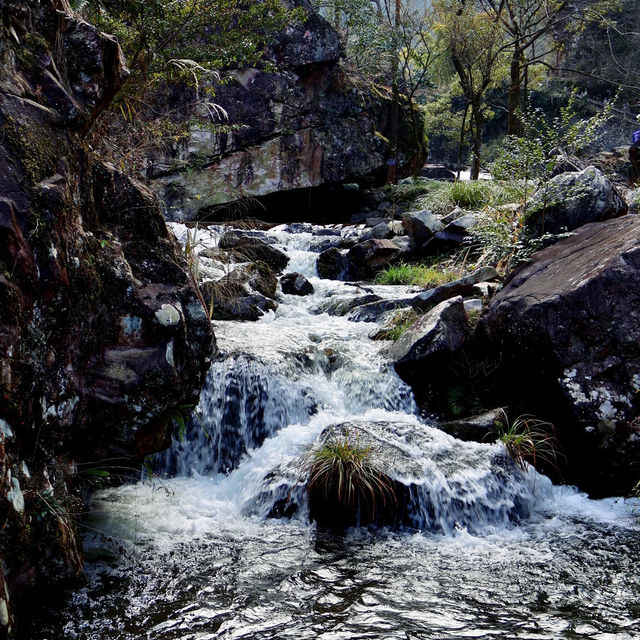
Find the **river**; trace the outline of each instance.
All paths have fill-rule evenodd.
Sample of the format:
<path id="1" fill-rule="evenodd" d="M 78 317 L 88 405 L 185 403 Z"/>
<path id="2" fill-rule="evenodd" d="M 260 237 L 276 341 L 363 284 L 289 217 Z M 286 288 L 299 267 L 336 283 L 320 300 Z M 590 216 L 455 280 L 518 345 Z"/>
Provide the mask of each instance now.
<path id="1" fill-rule="evenodd" d="M 587 638 L 602 640 L 640 637 L 640 546 L 638 501 L 618 499 L 592 501 L 572 487 L 556 486 L 532 469 L 524 472 L 509 464 L 500 444 L 463 443 L 443 433 L 419 415 L 410 389 L 399 379 L 384 355 L 385 342 L 368 338 L 377 325 L 326 313 L 339 301 L 363 295 L 362 286 L 316 278 L 318 235 L 282 226 L 267 232 L 268 238 L 291 256 L 287 270 L 306 274 L 316 290 L 310 297 L 283 296 L 280 307 L 254 323 L 215 322 L 215 331 L 223 357 L 213 364 L 200 398 L 199 416 L 170 451 L 156 457 L 154 477 L 95 493 L 88 522 L 86 585 L 65 595 L 59 606 L 30 630 L 31 638 L 92 640 L 329 639 L 383 638 L 443 640 L 469 638 L 534 639 Z M 356 528 L 340 534 L 323 531 L 308 521 L 304 494 L 287 477 L 326 426 L 355 420 L 362 424 L 392 424 L 394 442 L 415 460 L 414 482 L 419 488 L 409 525 L 400 529 Z M 291 518 L 267 518 L 285 491 L 292 505 Z M 401 287 L 371 286 L 378 295 L 393 297 L 405 290 Z M 201 228 L 198 243 L 215 244 L 216 234 Z M 178 236 L 186 229 L 175 225 Z"/>

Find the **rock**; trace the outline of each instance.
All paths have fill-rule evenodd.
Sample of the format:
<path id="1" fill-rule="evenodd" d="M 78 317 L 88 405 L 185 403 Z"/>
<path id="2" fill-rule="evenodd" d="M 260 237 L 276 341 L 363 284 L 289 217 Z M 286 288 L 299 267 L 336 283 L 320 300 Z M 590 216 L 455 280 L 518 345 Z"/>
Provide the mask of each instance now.
<path id="1" fill-rule="evenodd" d="M 271 246 L 259 238 L 239 235 L 234 232 L 227 232 L 220 239 L 219 244 L 219 248 L 227 250 L 236 262 L 248 262 L 263 263 L 270 267 L 274 272 L 279 273 L 287 266 L 289 259 L 285 253 Z"/>
<path id="2" fill-rule="evenodd" d="M 368 89 L 356 88 L 342 70 L 340 37 L 327 21 L 318 14 L 310 0 L 292 0 L 289 5 L 304 8 L 305 17 L 301 24 L 291 25 L 275 36 L 267 54 L 269 68 L 235 68 L 224 73 L 228 81 L 215 86 L 215 102 L 226 111 L 232 133 L 212 131 L 210 114 L 187 95 L 176 105 L 175 97 L 186 92 L 171 86 L 155 93 L 155 108 L 170 110 L 176 119 L 189 124 L 189 136 L 166 150 L 154 152 L 149 162 L 149 175 L 153 188 L 167 204 L 167 216 L 173 220 L 196 219 L 202 210 L 245 198 L 348 182 L 375 174 L 386 174 L 391 101 Z M 426 147 L 412 135 L 412 116 L 406 104 L 401 104 L 398 175 L 408 175 L 412 162 L 424 162 Z M 298 58 L 296 53 L 303 50 L 314 54 Z M 166 105 L 167 96 L 174 101 Z"/>
<path id="3" fill-rule="evenodd" d="M 564 173 L 573 172 L 578 172 L 583 170 L 586 168 L 586 164 L 575 156 L 562 153 L 556 157 L 554 166 L 550 177 L 554 177 Z"/>
<path id="4" fill-rule="evenodd" d="M 224 279 L 227 284 L 236 284 L 245 289 L 248 287 L 253 291 L 261 294 L 266 297 L 273 299 L 276 297 L 276 293 L 278 280 L 273 272 L 268 266 L 263 263 L 252 263 L 247 265 L 243 265 L 235 269 L 225 276 Z"/>
<path id="5" fill-rule="evenodd" d="M 402 217 L 402 222 L 405 233 L 413 239 L 417 244 L 422 244 L 444 228 L 442 222 L 433 214 L 427 210 L 404 213 Z"/>
<path id="6" fill-rule="evenodd" d="M 482 300 L 478 299 L 470 299 L 464 301 L 464 307 L 467 315 L 472 314 L 480 314 L 483 309 L 483 305 Z"/>
<path id="7" fill-rule="evenodd" d="M 533 255 L 531 263 L 513 275 L 502 291 L 495 296 L 478 326 L 478 334 L 486 339 L 491 353 L 502 353 L 502 370 L 498 384 L 507 405 L 517 404 L 519 410 L 553 422 L 567 454 L 570 474 L 568 479 L 596 495 L 624 495 L 638 479 L 630 461 L 640 459 L 640 434 L 636 425 L 640 409 L 640 314 L 640 217 L 624 216 L 610 221 L 583 226 L 572 236 Z"/>
<path id="8" fill-rule="evenodd" d="M 391 240 L 379 239 L 371 239 L 359 243 L 349 250 L 346 257 L 351 269 L 351 277 L 354 279 L 366 279 L 371 277 L 383 267 L 389 264 L 399 255 L 400 251 L 399 247 Z"/>
<path id="9" fill-rule="evenodd" d="M 318 258 L 317 265 L 316 264 L 319 277 L 324 279 L 339 280 L 350 280 L 350 262 L 344 254 L 338 248 L 331 248 L 322 252 Z"/>
<path id="10" fill-rule="evenodd" d="M 181 248 L 165 225 L 157 199 L 146 187 L 94 156 L 81 132 L 89 127 L 122 85 L 128 74 L 117 42 L 71 13 L 65 0 L 6 0 L 2 6 L 3 28 L 0 71 L 0 421 L 0 492 L 4 498 L 0 547 L 0 636 L 5 637 L 9 624 L 19 634 L 17 613 L 34 607 L 33 593 L 54 593 L 62 582 L 79 577 L 82 569 L 82 542 L 78 527 L 83 506 L 74 469 L 92 463 L 134 468 L 145 457 L 170 443 L 171 414 L 182 405 L 195 403 L 215 349 L 212 328 Z M 48 496 L 46 512 L 39 496 Z"/>
<path id="11" fill-rule="evenodd" d="M 389 223 L 389 220 L 383 217 L 377 216 L 370 216 L 365 218 L 365 223 L 366 227 L 372 228 L 377 226 L 381 224 Z"/>
<path id="12" fill-rule="evenodd" d="M 213 318 L 217 320 L 227 320 L 256 321 L 268 311 L 275 311 L 278 305 L 275 301 L 259 293 L 246 288 L 243 284 L 225 279 L 214 282 L 206 282 L 201 286 L 202 294 L 208 307 L 212 310 Z"/>
<path id="13" fill-rule="evenodd" d="M 441 222 L 445 225 L 465 215 L 465 211 L 458 206 L 456 206 L 451 212 L 441 218 Z"/>
<path id="14" fill-rule="evenodd" d="M 354 322 L 376 322 L 387 312 L 405 308 L 410 305 L 412 298 L 402 298 L 400 299 L 387 299 L 365 303 L 355 307 L 349 314 L 348 319 Z"/>
<path id="15" fill-rule="evenodd" d="M 477 217 L 472 214 L 464 214 L 449 222 L 444 229 L 436 233 L 433 238 L 426 241 L 422 247 L 423 251 L 427 250 L 431 252 L 435 251 L 444 250 L 453 246 L 457 246 L 465 242 L 470 229 L 476 225 L 478 221 Z"/>
<path id="16" fill-rule="evenodd" d="M 346 315 L 353 309 L 360 306 L 380 301 L 381 297 L 375 294 L 367 294 L 359 296 L 349 296 L 333 297 L 329 299 L 321 305 L 319 311 L 334 316 L 342 316 Z"/>
<path id="17" fill-rule="evenodd" d="M 289 273 L 282 276 L 280 280 L 282 290 L 284 294 L 287 294 L 301 296 L 310 295 L 314 293 L 314 287 L 302 274 L 296 273 Z"/>
<path id="18" fill-rule="evenodd" d="M 372 239 L 387 239 L 392 238 L 394 234 L 388 222 L 385 221 L 378 224 L 371 228 L 362 235 L 361 240 L 364 241 Z"/>
<path id="19" fill-rule="evenodd" d="M 387 351 L 389 357 L 393 360 L 396 371 L 405 381 L 410 382 L 427 370 L 436 371 L 441 361 L 461 347 L 465 339 L 468 321 L 461 296 L 457 296 L 438 305 L 412 325 Z"/>
<path id="20" fill-rule="evenodd" d="M 504 415 L 502 409 L 494 409 L 494 410 L 478 415 L 467 418 L 439 424 L 439 428 L 456 438 L 464 441 L 481 442 L 493 442 L 497 440 L 496 423 L 501 420 L 504 420 Z"/>
<path id="21" fill-rule="evenodd" d="M 320 226 L 314 226 L 312 233 L 315 236 L 335 236 L 340 237 L 342 232 L 342 228 L 338 227 L 332 228 L 334 227 Z"/>
<path id="22" fill-rule="evenodd" d="M 447 181 L 453 182 L 456 178 L 456 174 L 454 172 L 442 165 L 425 165 L 422 169 L 420 174 L 422 177 L 434 180 Z"/>
<path id="23" fill-rule="evenodd" d="M 414 297 L 410 302 L 412 307 L 425 311 L 432 307 L 432 306 L 455 296 L 472 296 L 476 294 L 478 284 L 493 280 L 499 279 L 499 273 L 492 267 L 485 266 L 478 269 L 471 274 L 462 278 L 428 290 L 421 293 Z"/>
<path id="24" fill-rule="evenodd" d="M 314 454 L 300 457 L 268 474 L 263 483 L 264 491 L 257 497 L 256 504 L 274 504 L 272 517 L 293 516 L 289 504 L 305 504 L 303 493 L 307 492 L 310 516 L 321 527 L 341 528 L 372 523 L 451 534 L 461 526 L 470 532 L 486 530 L 487 523 L 499 526 L 530 516 L 541 496 L 551 489 L 543 480 L 542 492 L 532 491 L 532 484 L 526 481 L 526 473 L 497 447 L 482 447 L 457 440 L 437 429 L 415 422 L 403 422 L 355 420 L 329 426 L 323 431 L 314 447 L 316 451 L 332 441 L 370 451 L 365 461 L 370 471 L 369 478 L 377 485 L 372 492 L 355 479 L 353 484 L 356 496 L 352 504 L 340 497 L 331 475 L 316 477 L 315 482 L 309 482 L 309 467 Z M 381 479 L 389 491 L 382 490 L 375 478 Z"/>
<path id="25" fill-rule="evenodd" d="M 636 214 L 640 213 L 640 189 L 626 189 L 624 192 L 624 199 L 628 209 L 628 214 Z"/>
<path id="26" fill-rule="evenodd" d="M 556 234 L 576 229 L 587 223 L 607 220 L 624 214 L 628 208 L 614 187 L 599 170 L 593 167 L 589 167 L 581 172 L 564 173 L 552 179 L 536 192 L 527 207 L 528 214 L 526 222 L 527 236 L 538 237 L 544 234 Z"/>

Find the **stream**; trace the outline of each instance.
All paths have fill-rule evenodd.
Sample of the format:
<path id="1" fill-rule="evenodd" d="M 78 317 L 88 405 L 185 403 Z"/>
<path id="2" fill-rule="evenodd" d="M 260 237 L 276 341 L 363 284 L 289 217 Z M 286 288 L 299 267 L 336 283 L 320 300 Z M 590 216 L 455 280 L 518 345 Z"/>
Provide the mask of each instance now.
<path id="1" fill-rule="evenodd" d="M 86 541 L 86 585 L 70 593 L 30 631 L 30 638 L 93 640 L 332 639 L 593 638 L 640 638 L 640 503 L 616 498 L 594 502 L 572 487 L 556 486 L 531 468 L 524 472 L 508 461 L 500 444 L 463 443 L 440 431 L 419 414 L 410 389 L 398 377 L 384 355 L 385 342 L 369 339 L 378 325 L 329 314 L 339 303 L 365 294 L 361 285 L 318 279 L 315 267 L 319 237 L 306 228 L 279 226 L 265 234 L 291 257 L 287 270 L 305 274 L 316 293 L 302 297 L 283 295 L 279 308 L 255 322 L 214 322 L 221 358 L 213 363 L 201 394 L 198 415 L 170 450 L 155 457 L 153 478 L 95 493 Z M 296 475 L 306 452 L 327 426 L 348 422 L 393 426 L 376 432 L 413 461 L 410 469 L 394 478 L 413 487 L 405 526 L 399 529 L 354 528 L 342 534 L 326 532 L 309 522 L 305 494 Z M 366 289 L 384 297 L 398 297 L 406 288 L 368 284 Z M 215 228 L 198 229 L 199 246 L 216 246 Z M 289 518 L 269 517 L 284 503 Z M 184 236 L 187 228 L 174 224 L 175 234 Z"/>

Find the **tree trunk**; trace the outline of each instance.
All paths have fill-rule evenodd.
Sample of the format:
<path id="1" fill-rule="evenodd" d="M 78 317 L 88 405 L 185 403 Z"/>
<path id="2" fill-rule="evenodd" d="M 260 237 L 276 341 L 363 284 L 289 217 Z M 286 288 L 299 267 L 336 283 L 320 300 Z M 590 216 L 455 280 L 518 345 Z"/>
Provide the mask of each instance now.
<path id="1" fill-rule="evenodd" d="M 520 137 L 522 133 L 521 106 L 521 78 L 520 49 L 516 46 L 513 52 L 510 65 L 510 83 L 508 93 L 508 115 L 507 134 Z"/>
<path id="2" fill-rule="evenodd" d="M 478 180 L 481 166 L 482 131 L 484 120 L 480 106 L 481 105 L 472 105 L 473 140 L 473 153 L 470 174 L 470 180 Z"/>
<path id="3" fill-rule="evenodd" d="M 392 102 L 390 115 L 391 119 L 390 126 L 390 156 L 387 161 L 388 168 L 387 179 L 387 184 L 395 184 L 397 179 L 398 142 L 399 126 L 399 103 L 398 52 L 394 50 L 394 55 L 392 71 Z M 395 11 L 394 28 L 398 29 L 401 17 L 401 0 L 395 0 Z"/>

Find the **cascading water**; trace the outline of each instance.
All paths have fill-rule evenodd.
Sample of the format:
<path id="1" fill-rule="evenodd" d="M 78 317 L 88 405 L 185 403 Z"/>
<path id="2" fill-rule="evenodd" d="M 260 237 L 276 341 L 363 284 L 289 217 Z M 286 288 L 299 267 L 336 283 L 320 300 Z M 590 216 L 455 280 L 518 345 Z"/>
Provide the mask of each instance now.
<path id="1" fill-rule="evenodd" d="M 209 372 L 195 418 L 172 449 L 155 459 L 158 478 L 97 493 L 89 526 L 104 533 L 88 540 L 88 585 L 66 601 L 50 625 L 29 631 L 31 638 L 121 639 L 308 638 L 632 638 L 640 616 L 640 579 L 635 571 L 640 555 L 632 503 L 619 500 L 593 502 L 573 489 L 553 486 L 547 478 L 511 464 L 500 445 L 462 443 L 420 420 L 410 389 L 398 378 L 380 350 L 383 344 L 368 337 L 377 326 L 324 312 L 336 302 L 364 295 L 361 286 L 315 278 L 315 263 L 324 238 L 303 227 L 271 229 L 266 238 L 289 253 L 289 270 L 302 273 L 311 279 L 316 293 L 307 297 L 283 296 L 279 308 L 255 323 L 217 322 L 216 333 L 222 353 Z M 381 454 L 394 479 L 406 488 L 400 531 L 357 529 L 340 536 L 324 533 L 308 523 L 303 470 L 306 453 L 327 426 L 348 423 Z M 386 298 L 406 293 L 403 287 L 372 286 L 366 291 Z M 201 228 L 196 241 L 215 246 L 216 232 Z M 125 554 L 105 559 L 114 539 Z M 218 267 L 203 264 L 213 274 Z"/>

